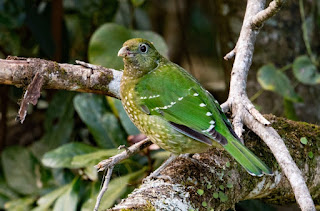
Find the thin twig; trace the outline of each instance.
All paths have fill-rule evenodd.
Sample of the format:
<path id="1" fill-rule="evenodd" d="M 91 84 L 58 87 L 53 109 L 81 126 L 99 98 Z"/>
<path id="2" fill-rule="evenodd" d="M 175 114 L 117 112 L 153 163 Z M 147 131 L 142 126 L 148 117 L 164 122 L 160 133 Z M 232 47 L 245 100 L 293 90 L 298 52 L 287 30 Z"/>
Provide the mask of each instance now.
<path id="1" fill-rule="evenodd" d="M 264 22 L 273 16 L 280 10 L 282 6 L 286 1 L 287 0 L 274 0 L 270 2 L 269 6 L 265 9 L 259 12 L 255 15 L 252 17 L 251 22 L 251 27 L 254 28 L 260 28 Z"/>
<path id="2" fill-rule="evenodd" d="M 227 103 L 223 104 L 223 109 L 227 111 L 227 105 L 232 112 L 235 121 L 236 131 L 240 131 L 239 126 L 239 120 L 245 123 L 246 126 L 256 132 L 270 148 L 290 183 L 296 198 L 298 204 L 303 211 L 315 210 L 315 207 L 301 172 L 294 162 L 282 140 L 275 130 L 271 127 L 265 126 L 270 124 L 254 107 L 252 103 L 247 96 L 246 89 L 247 77 L 252 61 L 255 41 L 260 28 L 265 21 L 277 12 L 284 1 L 278 0 L 272 1 L 267 9 L 263 10 L 265 2 L 264 0 L 248 0 L 244 21 L 237 44 L 237 52 L 233 66 L 230 84 L 230 91 Z M 259 129 L 254 126 L 259 124 Z M 262 135 L 261 131 L 265 131 Z"/>
<path id="3" fill-rule="evenodd" d="M 228 53 L 224 56 L 224 60 L 229 60 L 233 58 L 235 56 L 236 52 L 236 47 L 233 49 Z"/>
<path id="4" fill-rule="evenodd" d="M 103 186 L 99 193 L 97 197 L 96 203 L 94 209 L 94 211 L 98 211 L 99 206 L 102 198 L 105 192 L 107 191 L 109 182 L 110 181 L 114 166 L 109 166 L 108 169 L 107 173 L 105 177 L 105 179 L 103 183 Z"/>
<path id="5" fill-rule="evenodd" d="M 150 138 L 145 138 L 145 139 L 133 145 L 128 148 L 126 148 L 123 146 L 119 146 L 119 149 L 125 148 L 125 151 L 122 152 L 105 160 L 99 162 L 95 167 L 98 171 L 102 171 L 106 169 L 107 169 L 107 174 L 103 183 L 103 186 L 98 195 L 94 209 L 94 211 L 98 211 L 99 206 L 102 198 L 105 192 L 107 191 L 110 180 L 114 166 L 120 162 L 128 158 L 132 155 L 138 152 L 151 145 L 153 143 L 148 139 Z"/>
<path id="6" fill-rule="evenodd" d="M 98 171 L 102 171 L 106 169 L 110 166 L 113 166 L 124 160 L 128 158 L 132 155 L 151 145 L 152 143 L 148 138 L 145 139 L 129 147 L 124 151 L 110 158 L 99 162 L 95 167 L 97 170 Z"/>
<path id="7" fill-rule="evenodd" d="M 27 114 L 28 105 L 31 103 L 31 104 L 36 105 L 40 96 L 41 93 L 40 92 L 42 87 L 44 83 L 44 78 L 37 72 L 32 80 L 32 81 L 28 86 L 26 91 L 25 92 L 21 101 L 20 108 L 18 112 L 18 115 L 16 119 L 18 122 L 19 120 L 21 124 L 23 123 Z"/>

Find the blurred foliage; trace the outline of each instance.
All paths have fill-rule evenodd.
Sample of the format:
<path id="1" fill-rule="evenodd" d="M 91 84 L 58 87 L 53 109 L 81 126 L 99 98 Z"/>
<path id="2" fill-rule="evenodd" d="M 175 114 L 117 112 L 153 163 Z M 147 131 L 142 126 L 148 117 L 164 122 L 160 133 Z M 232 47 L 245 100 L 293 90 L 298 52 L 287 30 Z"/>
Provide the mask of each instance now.
<path id="1" fill-rule="evenodd" d="M 299 96 L 294 90 L 294 87 L 300 83 L 306 85 L 315 86 L 320 84 L 320 70 L 319 72 L 320 64 L 320 56 L 312 52 L 311 48 L 310 39 L 312 28 L 311 22 L 313 22 L 313 16 L 309 16 L 307 20 L 305 17 L 304 8 L 302 0 L 299 0 L 299 4 L 301 20 L 302 24 L 301 28 L 305 46 L 308 55 L 301 55 L 295 58 L 293 62 L 281 68 L 276 68 L 274 64 L 268 64 L 261 67 L 258 71 L 257 75 L 257 79 L 261 86 L 263 90 L 266 90 L 274 92 L 282 96 L 284 100 L 283 99 L 284 115 L 289 119 L 298 120 L 294 106 L 294 103 L 299 103 L 303 102 L 303 97 Z M 297 81 L 293 86 L 291 82 L 285 71 L 289 69 L 292 70 L 293 80 Z M 259 92 L 258 95 L 259 95 L 263 92 Z M 320 20 L 320 14 L 318 18 Z"/>
<path id="2" fill-rule="evenodd" d="M 98 64 L 104 66 L 106 66 L 117 69 L 123 69 L 123 65 L 122 58 L 117 56 L 118 49 L 120 49 L 125 41 L 132 38 L 143 38 L 153 42 L 158 51 L 163 55 L 167 55 L 168 50 L 166 45 L 162 37 L 154 32 L 148 31 L 129 30 L 124 27 L 117 24 L 111 23 L 107 23 L 98 28 L 95 33 L 92 35 L 89 46 L 89 59 L 90 63 Z"/>
<path id="3" fill-rule="evenodd" d="M 0 209 L 12 210 L 32 210 L 36 211 L 53 210 L 92 210 L 100 187 L 103 174 L 98 174 L 93 165 L 122 151 L 117 149 L 120 145 L 128 145 L 127 136 L 140 134 L 138 130 L 128 118 L 119 100 L 112 98 L 90 94 L 61 91 L 44 90 L 38 105 L 29 109 L 29 115 L 26 121 L 39 117 L 40 135 L 30 142 L 8 143 L 1 154 L 0 178 Z M 57 50 L 56 41 L 61 40 L 61 57 L 59 62 L 73 63 L 75 59 L 82 60 L 112 68 L 123 69 L 123 64 L 117 53 L 125 40 L 135 37 L 142 37 L 152 41 L 163 55 L 168 56 L 168 49 L 162 36 L 151 31 L 152 23 L 151 16 L 145 5 L 152 3 L 159 6 L 156 1 L 136 0 L 66 0 L 60 1 L 36 0 L 0 0 L 0 59 L 10 55 L 54 59 Z M 311 51 L 308 41 L 310 19 L 306 19 L 303 26 L 308 55 L 297 57 L 289 67 L 279 68 L 270 63 L 259 70 L 258 79 L 264 89 L 275 92 L 284 98 L 287 115 L 295 119 L 293 103 L 300 102 L 302 98 L 294 91 L 295 85 L 292 85 L 292 78 L 284 71 L 292 67 L 294 77 L 298 83 L 314 86 L 320 83 L 319 68 L 316 57 Z M 107 209 L 131 192 L 139 183 L 143 177 L 168 157 L 169 153 L 161 150 L 157 152 L 145 151 L 126 160 L 116 166 L 108 190 L 103 197 L 100 209 Z M 183 47 L 176 52 L 184 56 L 188 54 L 187 43 L 194 55 L 209 56 L 221 54 L 221 48 L 214 45 L 220 36 L 219 32 L 211 27 L 212 23 L 197 4 L 184 17 L 177 13 L 178 19 L 185 20 L 189 19 L 182 34 L 176 27 L 172 31 L 183 35 L 188 30 L 189 36 Z M 11 86 L 8 94 L 11 116 L 16 115 L 17 110 L 16 103 L 23 92 Z M 158 18 L 159 32 L 165 35 L 163 27 L 165 23 L 163 16 L 168 15 L 160 6 L 155 13 L 161 14 Z M 60 30 L 55 27 L 58 15 L 62 16 L 60 37 L 53 33 Z M 36 130 L 27 126 L 20 139 L 28 138 L 29 134 Z M 247 209 L 257 210 L 255 205 L 262 209 L 257 200 L 253 205 L 249 203 Z M 58 4 L 62 4 L 62 11 L 53 11 L 53 4 Z M 9 120 L 8 125 L 15 125 Z M 233 43 L 227 43 L 232 47 Z"/>
<path id="4" fill-rule="evenodd" d="M 41 107 L 46 109 L 41 138 L 27 146 L 15 146 L 7 147 L 2 151 L 1 158 L 0 185 L 0 209 L 13 210 L 32 210 L 36 211 L 49 210 L 93 210 L 104 174 L 98 174 L 93 165 L 122 151 L 117 149 L 121 145 L 129 145 L 126 138 L 130 135 L 136 135 L 140 133 L 127 116 L 119 100 L 86 93 L 79 94 L 63 91 L 52 93 L 44 91 L 44 95 L 50 96 L 48 105 L 44 99 L 40 99 L 38 106 L 33 112 Z M 124 26 L 109 22 L 115 19 L 120 8 L 119 4 L 131 5 L 133 9 L 143 6 L 144 1 L 119 2 L 118 0 L 96 0 L 92 1 L 78 0 L 64 0 L 63 5 L 63 23 L 62 38 L 63 52 L 61 61 L 71 61 L 75 59 L 86 60 L 88 51 L 90 62 L 115 68 L 122 69 L 123 65 L 121 59 L 117 58 L 117 52 L 121 47 L 124 41 L 133 37 L 143 37 L 153 41 L 163 54 L 167 54 L 168 49 L 162 37 L 154 32 L 128 29 Z M 5 57 L 9 54 L 19 56 L 48 58 L 53 59 L 56 49 L 52 29 L 52 2 L 48 1 L 16 0 L 5 0 L 0 2 L 0 57 Z M 159 165 L 169 154 L 145 151 L 146 154 L 132 156 L 114 168 L 115 173 L 103 198 L 100 209 L 107 209 L 120 199 L 126 196 L 150 170 L 150 164 Z M 14 87 L 12 94 L 16 92 Z"/>

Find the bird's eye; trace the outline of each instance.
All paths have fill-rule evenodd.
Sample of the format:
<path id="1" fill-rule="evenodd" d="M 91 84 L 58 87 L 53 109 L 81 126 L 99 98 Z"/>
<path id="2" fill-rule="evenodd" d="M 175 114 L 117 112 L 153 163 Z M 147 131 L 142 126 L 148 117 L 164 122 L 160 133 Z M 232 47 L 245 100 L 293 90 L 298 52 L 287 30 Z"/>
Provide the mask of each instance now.
<path id="1" fill-rule="evenodd" d="M 148 46 L 146 44 L 142 44 L 141 46 L 140 44 L 140 50 L 142 53 L 146 53 L 148 49 Z"/>

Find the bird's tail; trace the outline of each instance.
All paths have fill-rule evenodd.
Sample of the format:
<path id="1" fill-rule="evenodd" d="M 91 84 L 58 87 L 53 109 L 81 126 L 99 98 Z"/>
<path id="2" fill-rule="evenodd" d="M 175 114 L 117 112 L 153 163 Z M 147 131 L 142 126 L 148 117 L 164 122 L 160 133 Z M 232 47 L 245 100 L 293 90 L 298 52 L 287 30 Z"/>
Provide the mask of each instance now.
<path id="1" fill-rule="evenodd" d="M 240 164 L 247 170 L 249 174 L 256 176 L 261 176 L 264 174 L 272 175 L 273 174 L 270 168 L 255 155 L 239 141 L 233 137 L 229 138 L 228 139 L 228 144 L 224 145 L 223 147 L 234 157 L 236 161 Z"/>

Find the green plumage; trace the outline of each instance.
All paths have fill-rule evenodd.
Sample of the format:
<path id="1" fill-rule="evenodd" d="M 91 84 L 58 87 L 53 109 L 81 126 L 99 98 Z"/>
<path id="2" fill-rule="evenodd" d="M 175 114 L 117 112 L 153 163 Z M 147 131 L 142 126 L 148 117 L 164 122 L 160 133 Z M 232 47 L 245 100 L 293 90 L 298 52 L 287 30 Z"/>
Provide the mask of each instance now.
<path id="1" fill-rule="evenodd" d="M 162 148 L 175 154 L 190 153 L 199 153 L 207 150 L 209 146 L 221 148 L 222 147 L 230 153 L 250 174 L 254 175 L 271 174 L 271 170 L 257 157 L 242 144 L 234 132 L 230 123 L 222 111 L 218 103 L 211 94 L 204 89 L 192 76 L 179 66 L 171 62 L 159 54 L 152 44 L 146 40 L 140 39 L 131 39 L 124 43 L 118 54 L 123 57 L 125 67 L 121 83 L 120 92 L 124 108 L 135 125 L 155 143 Z"/>

